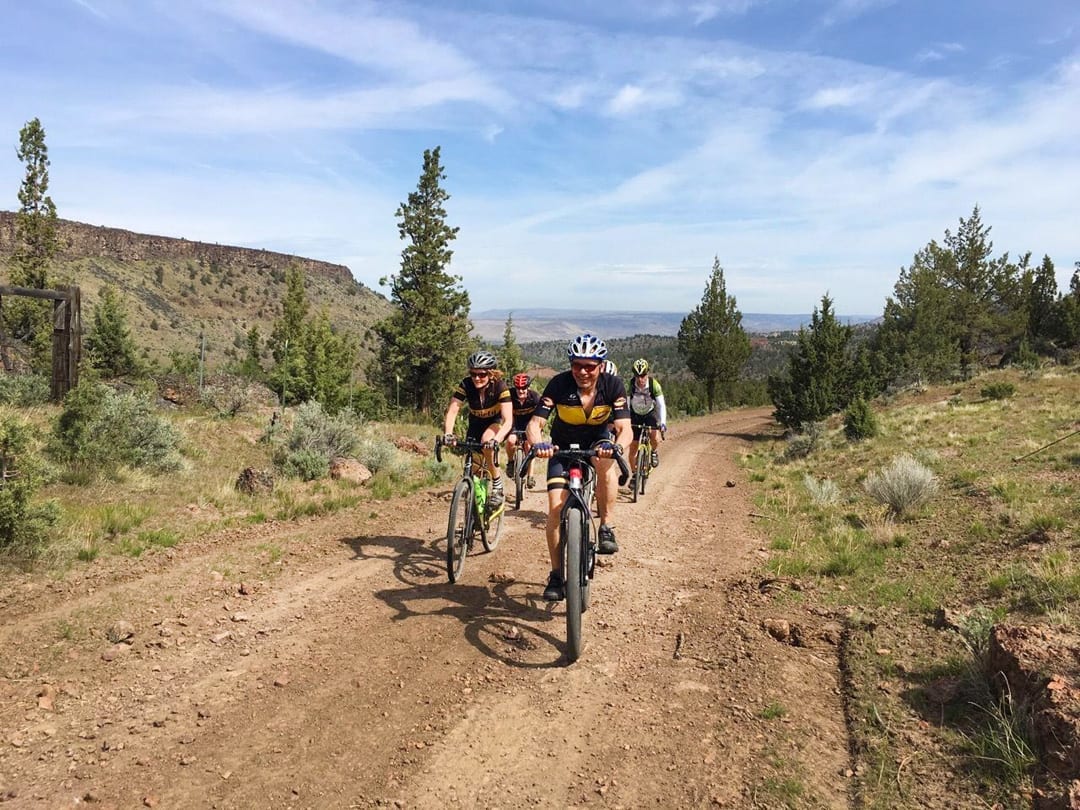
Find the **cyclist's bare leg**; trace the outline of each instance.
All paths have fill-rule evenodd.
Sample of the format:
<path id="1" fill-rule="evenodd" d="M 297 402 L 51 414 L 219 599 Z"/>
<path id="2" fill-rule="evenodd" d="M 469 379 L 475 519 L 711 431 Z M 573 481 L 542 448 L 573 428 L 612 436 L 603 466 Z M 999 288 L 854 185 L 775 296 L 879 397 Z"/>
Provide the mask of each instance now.
<path id="1" fill-rule="evenodd" d="M 483 451 L 485 466 L 493 481 L 499 476 L 499 472 L 494 463 L 494 450 L 490 448 L 485 447 Z M 498 425 L 492 425 L 486 429 L 482 435 L 482 442 L 488 442 L 493 440 L 498 431 Z"/>
<path id="2" fill-rule="evenodd" d="M 618 493 L 618 470 L 615 460 L 610 458 L 597 458 L 593 460 L 596 473 L 596 501 L 601 524 L 610 526 Z"/>
<path id="3" fill-rule="evenodd" d="M 559 550 L 559 532 L 561 513 L 562 508 L 568 496 L 566 488 L 548 489 L 548 510 L 545 530 L 551 564 L 551 570 L 562 572 L 562 562 Z"/>
<path id="4" fill-rule="evenodd" d="M 658 428 L 652 428 L 650 431 L 651 449 L 653 454 L 658 456 L 658 449 L 660 442 L 660 432 Z"/>

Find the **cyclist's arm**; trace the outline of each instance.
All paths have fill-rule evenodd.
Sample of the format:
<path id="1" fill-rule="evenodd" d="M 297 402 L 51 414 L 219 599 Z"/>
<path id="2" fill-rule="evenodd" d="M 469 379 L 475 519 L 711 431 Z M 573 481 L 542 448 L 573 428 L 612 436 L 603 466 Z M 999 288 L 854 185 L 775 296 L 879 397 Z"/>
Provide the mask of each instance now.
<path id="1" fill-rule="evenodd" d="M 628 455 L 633 433 L 630 418 L 616 418 L 613 423 L 615 430 L 615 441 L 621 448 L 624 455 Z"/>
<path id="2" fill-rule="evenodd" d="M 502 422 L 494 437 L 495 441 L 502 443 L 513 429 L 513 408 L 511 400 L 507 399 L 500 404 L 500 414 Z"/>
<path id="3" fill-rule="evenodd" d="M 530 446 L 542 442 L 542 430 L 543 426 L 546 422 L 546 418 L 538 416 L 534 416 L 530 420 L 526 427 L 526 440 Z"/>
<path id="4" fill-rule="evenodd" d="M 661 426 L 666 426 L 666 408 L 664 395 L 661 393 L 654 398 L 657 406 L 658 418 L 658 424 Z"/>
<path id="5" fill-rule="evenodd" d="M 461 401 L 456 398 L 452 398 L 448 406 L 444 421 L 444 434 L 449 435 L 453 433 L 455 422 L 461 406 Z"/>

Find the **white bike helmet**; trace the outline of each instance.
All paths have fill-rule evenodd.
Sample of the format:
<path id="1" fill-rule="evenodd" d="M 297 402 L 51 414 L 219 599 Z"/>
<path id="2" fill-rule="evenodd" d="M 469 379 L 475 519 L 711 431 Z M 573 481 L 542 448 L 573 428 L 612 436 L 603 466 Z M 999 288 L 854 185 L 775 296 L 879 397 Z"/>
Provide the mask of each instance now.
<path id="1" fill-rule="evenodd" d="M 613 375 L 618 376 L 618 370 L 617 366 L 614 362 L 610 360 L 606 360 L 602 369 L 603 373 L 605 373 Z"/>
<path id="2" fill-rule="evenodd" d="M 584 359 L 601 361 L 605 359 L 608 352 L 605 342 L 600 338 L 589 333 L 585 333 L 574 338 L 567 348 L 567 355 L 569 360 Z"/>
<path id="3" fill-rule="evenodd" d="M 469 369 L 495 369 L 497 366 L 497 358 L 490 352 L 482 350 L 469 355 L 467 363 Z"/>

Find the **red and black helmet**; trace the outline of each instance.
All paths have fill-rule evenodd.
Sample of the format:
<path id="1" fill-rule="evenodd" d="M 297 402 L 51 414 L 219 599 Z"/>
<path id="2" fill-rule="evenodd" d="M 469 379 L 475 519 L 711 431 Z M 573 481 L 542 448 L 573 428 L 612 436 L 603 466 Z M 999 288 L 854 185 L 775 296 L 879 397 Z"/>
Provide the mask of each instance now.
<path id="1" fill-rule="evenodd" d="M 514 388 L 523 389 L 528 388 L 531 383 L 531 377 L 524 373 L 515 374 L 512 380 Z"/>

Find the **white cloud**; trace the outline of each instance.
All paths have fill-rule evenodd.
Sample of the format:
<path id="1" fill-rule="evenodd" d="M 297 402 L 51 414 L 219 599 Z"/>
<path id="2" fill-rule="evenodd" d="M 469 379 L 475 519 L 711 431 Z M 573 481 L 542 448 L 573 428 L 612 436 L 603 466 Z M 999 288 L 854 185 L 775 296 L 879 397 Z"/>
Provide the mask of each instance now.
<path id="1" fill-rule="evenodd" d="M 964 46 L 959 43 L 938 43 L 923 50 L 916 54 L 915 59 L 916 62 L 923 63 L 943 61 L 950 56 L 965 51 Z"/>

